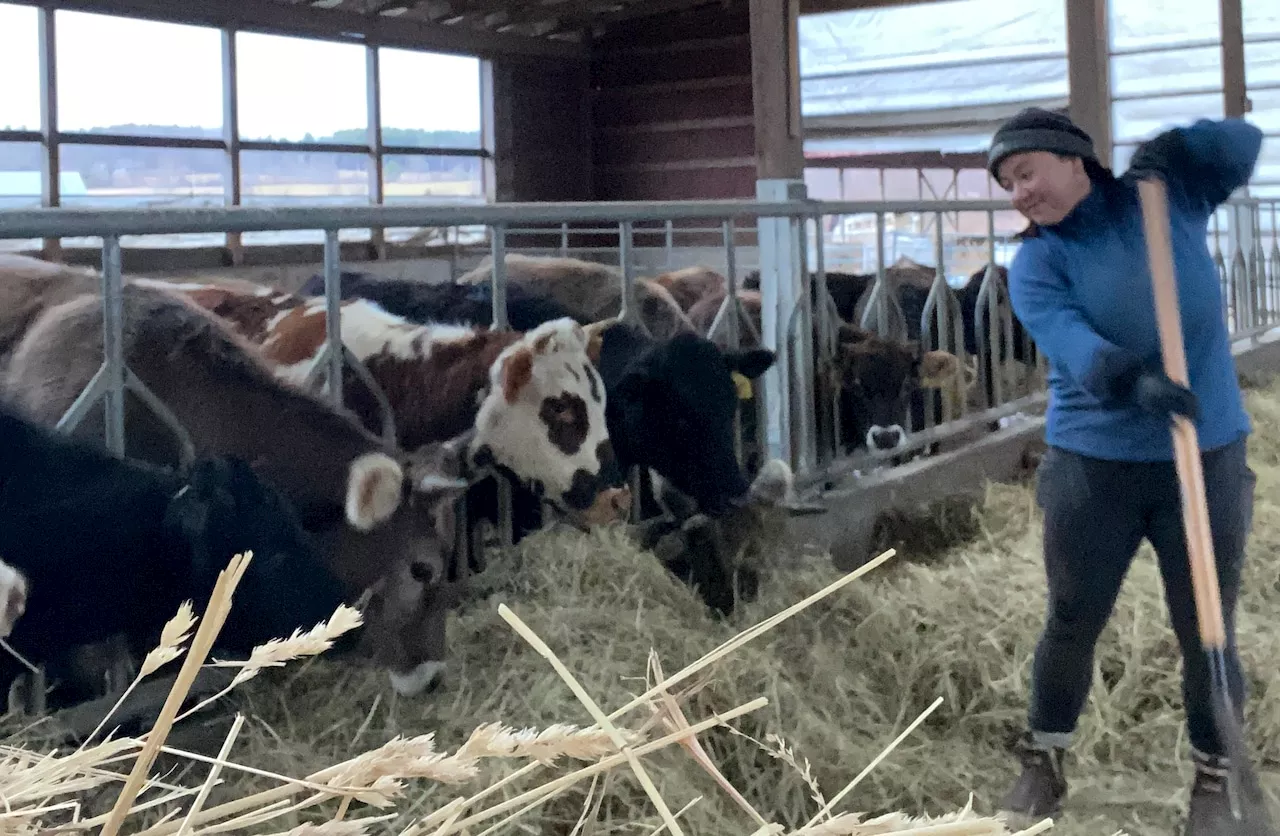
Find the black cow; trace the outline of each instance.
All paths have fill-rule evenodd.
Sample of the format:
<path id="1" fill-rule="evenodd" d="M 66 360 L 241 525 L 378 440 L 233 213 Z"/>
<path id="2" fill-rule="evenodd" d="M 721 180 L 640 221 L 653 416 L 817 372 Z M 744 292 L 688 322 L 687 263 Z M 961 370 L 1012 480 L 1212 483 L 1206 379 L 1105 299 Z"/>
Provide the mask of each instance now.
<path id="1" fill-rule="evenodd" d="M 343 271 L 340 275 L 340 288 L 343 299 L 360 298 L 375 302 L 392 314 L 417 322 L 429 321 L 466 324 L 488 327 L 492 325 L 492 287 L 488 284 L 430 283 L 414 280 L 389 278 L 366 273 Z M 511 329 L 526 332 L 547 321 L 569 317 L 582 324 L 588 324 L 554 299 L 538 294 L 519 284 L 507 284 L 506 305 Z M 319 274 L 312 276 L 299 291 L 301 295 L 320 296 L 324 295 L 324 276 Z"/>
<path id="2" fill-rule="evenodd" d="M 702 513 L 714 516 L 726 512 L 746 497 L 750 486 L 734 454 L 734 419 L 739 407 L 739 396 L 731 374 L 735 372 L 755 381 L 775 363 L 775 353 L 765 348 L 725 351 L 703 337 L 685 333 L 664 341 L 653 339 L 634 326 L 615 322 L 602 331 L 598 367 L 605 385 L 608 428 L 618 462 L 624 472 L 634 465 L 650 468 L 696 502 Z"/>
<path id="3" fill-rule="evenodd" d="M 270 638 L 282 638 L 329 618 L 346 596 L 345 589 L 306 540 L 290 506 L 273 487 L 261 481 L 244 461 L 230 457 L 202 458 L 185 473 L 112 456 L 102 446 L 58 434 L 6 406 L 0 409 L 0 556 L 25 579 L 25 608 L 8 641 L 33 664 L 48 663 L 55 672 L 62 657 L 78 646 L 99 643 L 122 633 L 135 653 L 144 653 L 156 645 L 162 627 L 185 599 L 202 613 L 220 573 L 234 554 L 252 550 L 253 557 L 233 596 L 233 606 L 217 642 L 224 655 L 243 654 Z M 0 684 L 7 688 L 21 668 L 8 654 L 0 654 Z M 99 695 L 70 685 L 63 694 L 82 699 Z M 339 644 L 348 648 L 359 630 L 347 634 Z"/>

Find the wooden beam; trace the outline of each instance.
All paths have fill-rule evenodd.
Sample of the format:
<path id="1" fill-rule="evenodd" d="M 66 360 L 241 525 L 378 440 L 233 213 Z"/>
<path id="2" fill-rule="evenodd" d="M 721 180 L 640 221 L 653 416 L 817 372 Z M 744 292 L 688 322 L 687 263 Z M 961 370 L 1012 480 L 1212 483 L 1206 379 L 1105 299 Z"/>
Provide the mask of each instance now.
<path id="1" fill-rule="evenodd" d="M 1071 0 L 1066 6 L 1069 96 L 1069 116 L 1092 137 L 1099 160 L 1106 166 L 1111 166 L 1112 152 L 1111 96 L 1109 65 L 1109 52 L 1107 0 Z"/>
<path id="2" fill-rule="evenodd" d="M 759 179 L 801 179 L 804 170 L 803 135 L 799 109 L 798 36 L 797 18 L 798 0 L 750 0 L 749 9 L 757 175 Z"/>
<path id="3" fill-rule="evenodd" d="M 290 5 L 272 0 L 241 2 L 233 0 L 59 0 L 15 0 L 17 4 L 120 15 L 161 21 L 353 42 L 376 46 L 387 46 L 484 57 L 586 59 L 588 52 L 587 45 L 456 27 L 449 27 L 409 18 L 377 16 L 373 17 L 339 9 L 320 9 Z"/>
<path id="4" fill-rule="evenodd" d="M 1242 0 L 1220 0 L 1220 20 L 1223 88 L 1224 98 L 1224 116 L 1240 118 L 1252 110 L 1247 92 L 1245 65 L 1244 33 Z"/>
<path id="5" fill-rule="evenodd" d="M 897 6 L 916 5 L 932 2 L 940 2 L 944 0 L 800 0 L 800 14 L 814 14 L 846 11 L 860 9 L 880 8 Z"/>

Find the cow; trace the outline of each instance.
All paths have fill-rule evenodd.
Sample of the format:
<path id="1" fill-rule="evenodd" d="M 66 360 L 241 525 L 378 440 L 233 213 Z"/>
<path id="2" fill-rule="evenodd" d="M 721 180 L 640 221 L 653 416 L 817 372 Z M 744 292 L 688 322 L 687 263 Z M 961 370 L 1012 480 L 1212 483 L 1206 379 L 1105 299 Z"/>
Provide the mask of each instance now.
<path id="1" fill-rule="evenodd" d="M 653 282 L 668 291 L 672 297 L 686 314 L 698 301 L 717 292 L 722 293 L 727 292 L 727 280 L 723 275 L 705 266 L 692 266 L 660 274 L 654 278 Z"/>
<path id="2" fill-rule="evenodd" d="M 922 340 L 922 317 L 934 280 L 934 269 L 903 258 L 886 269 L 887 278 L 897 282 L 897 300 L 902 312 L 902 320 L 899 324 L 908 339 Z M 847 321 L 859 324 L 870 300 L 870 292 L 875 283 L 876 275 L 826 272 L 828 293 L 838 314 Z M 977 374 L 979 352 L 977 300 L 986 272 L 985 267 L 974 272 L 964 286 L 953 291 L 959 304 L 963 345 L 970 369 L 965 374 Z M 1035 367 L 1036 353 L 1022 325 L 1005 300 L 999 307 L 1009 313 L 1012 330 L 1014 378 L 1031 374 Z M 970 409 L 981 409 L 995 402 L 994 372 L 1002 375 L 1001 380 L 1009 380 L 1010 370 L 1005 368 L 1010 353 L 1002 338 L 998 343 L 994 363 L 989 356 L 983 366 L 987 372 L 983 390 L 972 392 L 978 399 L 971 399 Z M 912 418 L 918 427 L 924 418 L 923 400 L 915 398 L 912 407 Z M 744 287 L 758 289 L 759 273 L 754 271 L 744 279 Z M 995 265 L 997 281 L 1002 285 L 1007 281 L 1006 267 Z M 985 333 L 989 335 L 993 326 L 984 309 L 982 316 Z M 929 342 L 930 347 L 941 347 L 935 326 Z M 941 420 L 941 411 L 935 406 L 935 420 Z M 811 278 L 816 293 L 817 278 L 814 274 Z M 988 344 L 988 337 L 984 336 L 984 346 Z"/>
<path id="3" fill-rule="evenodd" d="M 144 653 L 158 642 L 161 628 L 185 599 L 204 611 L 219 575 L 235 553 L 252 552 L 251 561 L 233 596 L 231 610 L 214 646 L 224 654 L 242 655 L 272 638 L 283 638 L 329 618 L 340 604 L 350 601 L 345 588 L 310 543 L 286 500 L 236 456 L 201 457 L 183 471 L 116 458 L 99 443 L 70 438 L 36 423 L 15 409 L 0 405 L 0 549 L 8 566 L 0 568 L 0 603 L 7 614 L 0 620 L 11 645 L 28 661 L 55 669 L 59 660 L 77 646 L 96 643 L 122 633 L 135 653 Z M 0 685 L 6 689 L 22 668 L 9 654 L 0 654 Z M 73 686 L 62 693 L 80 695 Z"/>
<path id="4" fill-rule="evenodd" d="M 665 339 L 646 334 L 640 327 L 609 319 L 588 327 L 593 331 L 589 351 L 605 385 L 607 429 L 623 473 L 639 465 L 644 488 L 649 468 L 700 504 L 703 514 L 721 515 L 748 500 L 749 484 L 734 454 L 734 417 L 740 407 L 740 380 L 757 380 L 774 362 L 774 353 L 768 350 L 724 351 L 708 340 L 689 332 Z M 517 537 L 541 524 L 537 505 L 517 491 L 513 499 Z M 632 498 L 641 504 L 641 516 L 663 509 L 660 502 L 645 502 L 647 495 Z M 419 311 L 420 317 L 430 322 L 435 312 Z M 705 590 L 707 598 L 723 595 L 723 591 Z"/>
<path id="5" fill-rule="evenodd" d="M 622 295 L 622 272 L 615 267 L 568 257 L 540 257 L 509 253 L 504 259 L 508 289 L 519 285 L 531 294 L 552 298 L 572 312 L 580 321 L 599 322 L 620 315 Z M 637 319 L 658 339 L 666 339 L 681 333 L 692 333 L 693 329 L 680 306 L 667 290 L 653 280 L 638 278 L 634 283 Z M 484 284 L 490 282 L 493 266 L 492 256 L 486 256 L 477 267 L 457 277 L 458 284 Z"/>
<path id="6" fill-rule="evenodd" d="M 844 322 L 839 322 L 835 330 L 834 363 L 829 375 L 819 374 L 814 383 L 815 407 L 827 401 L 833 393 L 839 393 L 841 426 L 839 437 L 846 453 L 862 447 L 876 451 L 896 449 L 907 442 L 906 424 L 912 398 L 922 389 L 947 389 L 957 377 L 960 362 L 952 353 L 940 351 L 923 351 L 918 342 L 891 340 Z M 722 291 L 702 299 L 689 312 L 691 321 L 705 332 L 709 329 L 727 296 Z M 761 329 L 761 297 L 758 291 L 740 291 L 738 297 L 746 314 L 757 330 Z M 750 344 L 746 334 L 741 333 L 743 344 Z"/>
<path id="7" fill-rule="evenodd" d="M 524 484 L 582 528 L 611 522 L 628 511 L 631 498 L 615 462 L 607 428 L 605 393 L 586 353 L 587 335 L 583 327 L 568 318 L 552 319 L 527 332 L 497 331 L 470 325 L 410 322 L 361 297 L 341 301 L 341 340 L 366 367 L 390 405 L 400 446 L 409 450 L 449 440 L 476 427 L 466 453 L 474 467 L 491 467 Z M 279 378 L 301 387 L 319 359 L 326 340 L 327 309 L 324 298 L 272 293 L 268 302 L 275 308 L 263 309 L 263 295 L 236 293 L 219 286 L 176 284 L 146 280 L 151 286 L 165 287 L 214 312 L 260 348 Z M 375 394 L 349 370 L 344 373 L 344 400 L 371 431 L 381 426 L 380 406 Z"/>
<path id="8" fill-rule="evenodd" d="M 434 321 L 444 323 L 463 323 L 487 327 L 492 326 L 492 288 L 490 284 L 430 283 L 416 280 L 390 278 L 367 273 L 342 271 L 340 275 L 341 299 L 364 299 L 374 302 L 392 314 L 414 321 Z M 568 317 L 583 325 L 590 322 L 553 298 L 530 290 L 519 283 L 507 285 L 506 304 L 509 326 L 516 331 L 530 330 L 543 322 Z M 298 290 L 302 296 L 324 296 L 324 276 L 316 273 Z"/>
<path id="9" fill-rule="evenodd" d="M 391 685 L 404 696 L 419 694 L 438 682 L 444 671 L 445 616 L 454 589 L 443 582 L 454 555 L 454 504 L 467 486 L 415 461 L 433 451 L 406 454 L 362 427 L 354 416 L 279 380 L 250 344 L 206 311 L 176 294 L 131 284 L 124 287 L 124 357 L 130 368 L 187 430 L 198 455 L 236 455 L 250 462 L 261 475 L 284 493 L 323 555 L 348 590 L 372 595 L 364 611 L 374 662 L 390 668 Z M 42 424 L 55 425 L 98 371 L 103 358 L 101 297 L 88 292 L 47 307 L 33 319 L 8 357 L 0 388 L 6 400 Z M 126 397 L 126 455 L 162 465 L 178 465 L 181 449 L 167 427 L 131 392 Z M 95 406 L 74 431 L 80 437 L 102 438 L 103 410 Z M 8 277 L 0 268 L 0 288 Z"/>

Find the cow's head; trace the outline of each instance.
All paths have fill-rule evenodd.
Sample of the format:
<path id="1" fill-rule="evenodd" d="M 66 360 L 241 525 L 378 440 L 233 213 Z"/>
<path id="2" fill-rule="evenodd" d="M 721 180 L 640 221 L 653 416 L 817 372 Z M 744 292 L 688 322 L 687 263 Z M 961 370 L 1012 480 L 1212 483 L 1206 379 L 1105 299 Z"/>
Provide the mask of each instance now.
<path id="1" fill-rule="evenodd" d="M 361 642 L 373 664 L 388 669 L 393 688 L 404 697 L 420 694 L 439 682 L 446 668 L 446 617 L 456 591 L 446 583 L 446 568 L 454 561 L 457 542 L 456 504 L 469 485 L 452 474 L 458 467 L 443 469 L 438 462 L 420 454 L 392 456 L 385 452 L 367 452 L 349 463 L 344 518 L 322 528 L 316 535 L 326 553 L 335 557 L 334 569 L 350 595 L 366 595 L 361 607 L 365 625 Z"/>
<path id="2" fill-rule="evenodd" d="M 232 600 L 232 609 L 218 639 L 218 645 L 234 652 L 245 652 L 273 638 L 286 638 L 295 630 L 307 630 L 330 617 L 339 604 L 347 600 L 346 590 L 306 535 L 292 507 L 279 491 L 262 480 L 242 458 L 226 456 L 197 460 L 188 471 L 186 482 L 166 507 L 165 524 L 167 533 L 186 546 L 191 558 L 189 575 L 184 585 L 197 599 L 197 607 L 205 606 L 221 572 L 236 553 L 252 552 L 252 558 Z M 347 641 L 355 641 L 357 630 L 346 635 Z"/>
<path id="3" fill-rule="evenodd" d="M 955 355 L 942 351 L 931 351 L 921 354 L 919 343 L 891 340 L 847 324 L 840 327 L 834 371 L 841 400 L 842 423 L 847 444 L 865 443 L 870 450 L 892 450 L 906 443 L 910 398 L 918 388 L 947 388 L 958 378 L 959 362 Z"/>
<path id="4" fill-rule="evenodd" d="M 28 594 L 28 583 L 22 572 L 0 559 L 0 639 L 7 638 L 13 631 L 17 622 L 25 613 Z"/>
<path id="5" fill-rule="evenodd" d="M 697 503 L 703 514 L 719 515 L 737 502 L 745 500 L 749 487 L 734 451 L 734 421 L 743 393 L 742 382 L 759 378 L 775 361 L 775 354 L 768 349 L 724 350 L 702 337 L 687 333 L 649 344 L 629 365 L 611 392 L 611 406 L 624 428 L 625 439 L 614 438 L 616 444 L 626 443 L 629 459 L 652 468 Z"/>
<path id="6" fill-rule="evenodd" d="M 475 433 L 470 445 L 472 463 L 478 467 L 492 466 L 506 472 L 580 525 L 598 525 L 624 517 L 630 508 L 630 494 L 617 465 L 606 422 L 606 395 L 604 385 L 587 352 L 589 338 L 585 328 L 567 317 L 540 324 L 499 354 L 490 370 L 490 384 L 475 421 Z"/>

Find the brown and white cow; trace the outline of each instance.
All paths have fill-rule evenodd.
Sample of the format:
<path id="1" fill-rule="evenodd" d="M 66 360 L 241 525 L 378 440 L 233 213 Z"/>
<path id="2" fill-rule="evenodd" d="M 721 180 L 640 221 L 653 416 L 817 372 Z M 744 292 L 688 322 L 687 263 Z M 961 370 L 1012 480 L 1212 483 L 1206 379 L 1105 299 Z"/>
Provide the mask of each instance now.
<path id="1" fill-rule="evenodd" d="M 568 257 L 544 257 L 509 252 L 504 259 L 508 284 L 551 298 L 569 310 L 578 321 L 600 322 L 617 316 L 621 310 L 622 274 L 617 267 Z M 693 333 L 693 328 L 680 305 L 665 288 L 653 280 L 640 278 L 634 281 L 638 318 L 656 339 L 668 339 L 680 333 Z M 478 266 L 458 277 L 458 284 L 476 284 L 491 281 L 493 256 L 486 256 Z"/>
<path id="2" fill-rule="evenodd" d="M 445 668 L 445 627 L 452 591 L 442 580 L 454 558 L 455 502 L 467 485 L 420 464 L 360 426 L 351 415 L 276 379 L 254 348 L 210 314 L 182 297 L 152 288 L 126 285 L 124 356 L 131 370 L 159 397 L 189 433 L 198 453 L 233 454 L 248 460 L 265 479 L 283 491 L 353 597 L 371 593 L 364 614 L 372 662 L 389 669 L 393 686 L 402 695 L 418 694 L 437 680 Z M 4 398 L 43 424 L 54 425 L 103 364 L 101 296 L 90 292 L 66 299 L 64 289 L 84 274 L 27 266 L 27 277 L 43 271 L 53 278 L 47 307 L 38 303 L 39 282 L 26 283 L 34 294 L 23 304 L 0 312 L 0 323 L 16 310 L 29 320 L 23 328 L 8 320 L 10 333 L 23 333 L 8 355 L 0 390 Z M 133 395 L 126 398 L 126 455 L 160 464 L 177 464 L 179 452 L 174 436 Z M 74 434 L 101 440 L 103 411 L 92 409 Z M 0 288 L 12 277 L 0 268 Z"/>
<path id="3" fill-rule="evenodd" d="M 439 323 L 415 324 L 361 298 L 341 302 L 341 333 L 343 342 L 365 365 L 391 405 L 400 446 L 409 450 L 446 441 L 474 429 L 467 451 L 473 465 L 495 467 L 514 476 L 576 523 L 585 526 L 609 523 L 627 514 L 631 495 L 616 465 L 605 418 L 606 394 L 587 353 L 587 330 L 569 318 L 553 320 L 524 333 Z M 280 379 L 302 387 L 326 344 L 326 301 L 263 290 L 238 292 L 220 286 L 176 284 L 166 285 L 230 322 L 248 339 L 258 344 Z M 377 402 L 364 384 L 349 373 L 343 389 L 346 402 L 370 430 L 381 426 Z"/>

